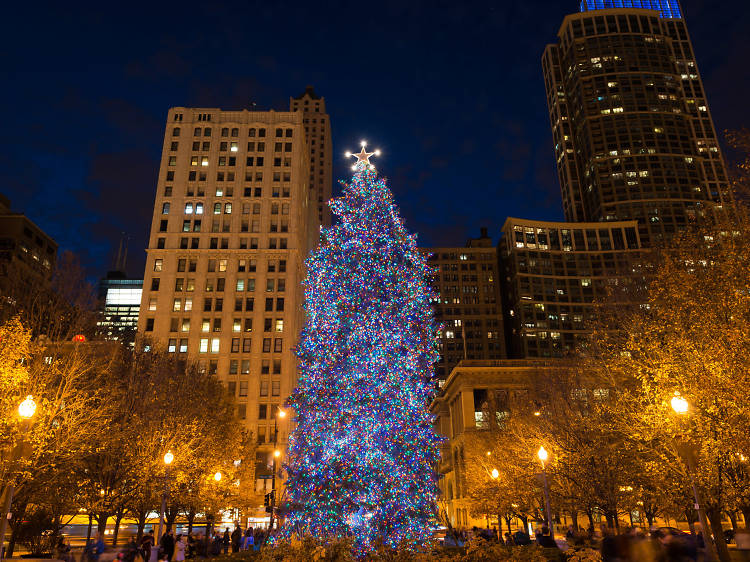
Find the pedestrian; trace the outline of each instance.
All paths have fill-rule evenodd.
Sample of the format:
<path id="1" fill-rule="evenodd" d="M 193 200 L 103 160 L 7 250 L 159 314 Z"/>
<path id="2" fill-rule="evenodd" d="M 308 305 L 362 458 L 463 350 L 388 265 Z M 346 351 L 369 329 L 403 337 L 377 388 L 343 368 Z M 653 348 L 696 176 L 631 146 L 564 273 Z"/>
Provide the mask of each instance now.
<path id="1" fill-rule="evenodd" d="M 244 551 L 252 548 L 254 541 L 254 532 L 253 527 L 249 526 L 246 530 L 244 534 Z"/>
<path id="2" fill-rule="evenodd" d="M 229 530 L 227 526 L 223 535 L 222 541 L 223 551 L 225 555 L 228 554 L 229 547 L 231 543 L 231 536 Z"/>
<path id="3" fill-rule="evenodd" d="M 514 546 L 515 542 L 511 533 L 509 531 L 505 533 L 505 545 L 508 546 Z"/>
<path id="4" fill-rule="evenodd" d="M 154 536 L 154 531 L 152 528 L 148 533 L 141 538 L 140 547 L 140 553 L 142 558 L 144 562 L 150 562 L 151 548 L 155 545 Z"/>
<path id="5" fill-rule="evenodd" d="M 185 552 L 186 546 L 185 542 L 183 542 L 181 533 L 176 535 L 175 540 L 174 560 L 177 562 L 184 562 L 185 558 Z"/>
<path id="6" fill-rule="evenodd" d="M 166 559 L 171 562 L 174 554 L 175 543 L 173 535 L 171 529 L 164 533 L 161 539 L 161 550 L 166 557 Z"/>
<path id="7" fill-rule="evenodd" d="M 526 545 L 530 545 L 531 541 L 529 534 L 522 529 L 519 529 L 513 536 L 515 544 L 521 546 Z"/>
<path id="8" fill-rule="evenodd" d="M 62 535 L 60 535 L 56 544 L 55 549 L 55 554 L 58 559 L 64 562 L 73 562 L 73 558 L 71 553 L 71 549 L 70 545 Z"/>
<path id="9" fill-rule="evenodd" d="M 540 528 L 539 532 L 541 533 L 537 534 L 536 541 L 538 546 L 545 548 L 559 548 L 556 542 L 550 533 L 550 529 L 545 524 Z"/>
<path id="10" fill-rule="evenodd" d="M 213 539 L 211 546 L 211 555 L 217 556 L 221 554 L 222 542 L 222 538 L 220 534 L 216 533 Z"/>
<path id="11" fill-rule="evenodd" d="M 235 528 L 232 533 L 231 537 L 232 545 L 232 553 L 236 553 L 240 550 L 240 546 L 242 535 L 240 528 L 238 524 L 236 524 Z"/>

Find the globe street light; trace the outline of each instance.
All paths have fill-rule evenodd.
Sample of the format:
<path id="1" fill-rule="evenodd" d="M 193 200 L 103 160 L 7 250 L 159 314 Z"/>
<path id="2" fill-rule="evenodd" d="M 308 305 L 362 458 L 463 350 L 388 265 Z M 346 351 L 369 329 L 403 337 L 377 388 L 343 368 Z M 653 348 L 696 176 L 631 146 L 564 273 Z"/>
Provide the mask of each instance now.
<path id="1" fill-rule="evenodd" d="M 671 400 L 671 406 L 675 413 L 682 415 L 687 413 L 689 409 L 689 403 L 679 392 L 675 392 L 675 393 Z"/>
<path id="2" fill-rule="evenodd" d="M 20 404 L 18 408 L 18 413 L 21 418 L 27 420 L 34 416 L 36 411 L 37 405 L 32 396 L 33 395 L 28 395 Z"/>
<path id="3" fill-rule="evenodd" d="M 698 513 L 699 519 L 703 532 L 705 547 L 705 560 L 714 560 L 714 555 L 713 544 L 709 530 L 705 513 L 700 500 L 700 496 L 695 481 L 695 456 L 697 451 L 695 447 L 686 442 L 678 446 L 678 452 L 682 458 L 686 461 L 693 491 L 695 504 L 694 507 Z M 687 400 L 676 390 L 670 401 L 670 404 L 674 412 L 681 417 L 689 412 L 690 406 Z M 723 540 L 722 536 L 719 540 Z"/>
<path id="4" fill-rule="evenodd" d="M 20 429 L 20 442 L 17 446 L 13 448 L 11 455 L 11 467 L 18 460 L 24 456 L 24 448 L 23 444 L 30 428 L 30 420 L 35 414 L 37 407 L 32 395 L 28 395 L 19 405 L 17 409 L 18 415 L 21 420 Z M 0 562 L 4 557 L 4 540 L 8 522 L 8 517 L 12 503 L 15 488 L 15 484 L 12 480 L 5 488 L 0 496 L 5 500 L 2 507 L 2 517 L 0 520 Z"/>
<path id="5" fill-rule="evenodd" d="M 550 536 L 554 539 L 553 521 L 552 518 L 548 482 L 546 470 L 546 462 L 549 458 L 549 454 L 543 446 L 541 446 L 537 452 L 537 456 L 541 463 L 544 488 L 545 501 L 547 525 L 550 532 Z"/>
<path id="6" fill-rule="evenodd" d="M 495 468 L 494 468 L 491 473 L 492 478 L 494 479 L 498 479 L 499 477 L 499 471 Z"/>
<path id="7" fill-rule="evenodd" d="M 168 488 L 169 468 L 174 460 L 174 456 L 170 449 L 163 457 L 163 461 L 165 465 L 164 487 L 162 494 L 160 513 L 158 532 L 158 536 L 154 539 L 160 542 L 163 535 L 163 527 L 166 509 L 166 503 L 168 492 Z M 154 549 L 154 558 L 158 553 L 158 549 Z"/>
<path id="8" fill-rule="evenodd" d="M 276 479 L 277 461 L 276 459 L 280 457 L 281 453 L 277 448 L 278 428 L 278 420 L 286 418 L 286 411 L 282 409 L 278 409 L 274 418 L 274 439 L 273 443 L 274 449 L 272 465 L 272 485 L 270 506 L 269 530 L 272 530 L 274 526 L 275 506 L 275 493 Z"/>
<path id="9" fill-rule="evenodd" d="M 217 471 L 214 475 L 214 480 L 217 482 L 221 481 L 222 477 L 222 473 L 219 471 Z"/>

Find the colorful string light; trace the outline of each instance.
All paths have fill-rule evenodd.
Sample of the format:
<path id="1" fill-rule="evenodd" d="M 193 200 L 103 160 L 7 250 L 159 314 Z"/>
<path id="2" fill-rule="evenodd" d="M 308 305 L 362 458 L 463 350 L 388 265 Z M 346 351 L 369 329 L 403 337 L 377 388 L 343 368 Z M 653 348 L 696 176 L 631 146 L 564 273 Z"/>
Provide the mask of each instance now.
<path id="1" fill-rule="evenodd" d="M 344 183 L 343 196 L 330 202 L 332 210 L 339 218 L 338 224 L 322 231 L 320 247 L 308 258 L 304 297 L 307 319 L 297 350 L 300 363 L 300 380 L 289 402 L 297 414 L 297 426 L 290 438 L 286 485 L 290 512 L 281 535 L 311 535 L 321 540 L 351 536 L 356 552 L 363 554 L 379 542 L 389 546 L 424 544 L 430 535 L 428 523 L 434 517 L 437 490 L 435 469 L 440 439 L 434 432 L 428 406 L 433 396 L 432 373 L 436 359 L 438 329 L 429 300 L 434 296 L 428 278 L 431 272 L 424 255 L 418 250 L 415 237 L 406 231 L 385 181 L 378 178 L 374 167 L 362 158 L 357 162 L 351 184 Z"/>

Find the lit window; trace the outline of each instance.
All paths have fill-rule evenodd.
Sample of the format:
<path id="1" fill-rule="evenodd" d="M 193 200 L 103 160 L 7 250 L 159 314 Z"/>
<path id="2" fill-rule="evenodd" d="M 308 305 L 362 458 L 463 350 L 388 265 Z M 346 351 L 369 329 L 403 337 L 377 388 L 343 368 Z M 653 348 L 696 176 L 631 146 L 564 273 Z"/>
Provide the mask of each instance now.
<path id="1" fill-rule="evenodd" d="M 220 340 L 217 338 L 212 338 L 211 341 L 211 352 L 214 353 L 219 353 L 220 349 Z"/>
<path id="2" fill-rule="evenodd" d="M 195 214 L 203 214 L 203 203 L 196 203 L 195 210 Z"/>
<path id="3" fill-rule="evenodd" d="M 230 151 L 233 152 L 237 152 L 238 150 L 238 143 L 236 142 L 231 142 L 230 147 Z"/>
<path id="4" fill-rule="evenodd" d="M 193 203 L 186 203 L 184 213 L 187 214 L 192 214 L 193 212 Z"/>
<path id="5" fill-rule="evenodd" d="M 190 326 L 190 319 L 187 318 L 182 320 L 181 329 L 182 332 L 189 332 Z"/>
<path id="6" fill-rule="evenodd" d="M 219 261 L 219 271 L 221 272 L 225 272 L 227 269 L 227 259 L 222 259 L 220 260 Z"/>
<path id="7" fill-rule="evenodd" d="M 581 286 L 586 287 L 592 286 L 591 285 L 591 279 L 587 278 L 583 278 L 585 279 L 581 279 Z"/>
<path id="8" fill-rule="evenodd" d="M 234 319 L 233 322 L 233 326 L 232 331 L 235 332 L 240 332 L 241 330 L 241 320 L 239 319 Z"/>
<path id="9" fill-rule="evenodd" d="M 191 311 L 192 309 L 192 297 L 187 297 L 186 299 L 185 297 L 184 310 L 187 311 Z"/>
<path id="10" fill-rule="evenodd" d="M 181 310 L 181 299 L 174 299 L 173 302 L 173 311 L 177 311 Z"/>
<path id="11" fill-rule="evenodd" d="M 204 332 L 209 332 L 210 330 L 210 320 L 205 318 L 203 319 L 202 320 L 201 331 Z"/>
<path id="12" fill-rule="evenodd" d="M 237 292 L 241 292 L 244 291 L 245 282 L 244 279 L 238 279 L 236 283 L 236 290 Z"/>
<path id="13" fill-rule="evenodd" d="M 157 303 L 157 299 L 155 298 L 151 298 L 149 299 L 148 310 L 151 311 L 155 311 L 156 309 Z"/>
<path id="14" fill-rule="evenodd" d="M 201 165 L 207 167 L 209 164 L 208 158 L 207 156 L 203 156 L 202 158 L 201 156 Z"/>
<path id="15" fill-rule="evenodd" d="M 224 209 L 224 213 L 227 214 L 231 214 L 232 212 L 232 203 L 225 203 Z"/>
<path id="16" fill-rule="evenodd" d="M 200 339 L 200 343 L 199 352 L 202 353 L 207 353 L 208 351 L 208 338 L 202 338 Z"/>
<path id="17" fill-rule="evenodd" d="M 162 259 L 156 259 L 154 262 L 154 271 L 157 272 L 158 272 L 162 271 L 163 261 Z"/>

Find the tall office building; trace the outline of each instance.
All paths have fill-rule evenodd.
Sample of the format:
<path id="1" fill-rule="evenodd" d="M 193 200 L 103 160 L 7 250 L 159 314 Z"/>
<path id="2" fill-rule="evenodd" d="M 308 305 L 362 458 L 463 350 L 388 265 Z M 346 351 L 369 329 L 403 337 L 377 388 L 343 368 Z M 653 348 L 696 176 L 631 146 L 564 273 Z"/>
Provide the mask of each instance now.
<path id="1" fill-rule="evenodd" d="M 480 237 L 469 239 L 463 248 L 431 248 L 424 250 L 430 254 L 428 264 L 435 269 L 432 281 L 433 289 L 439 296 L 434 304 L 436 320 L 442 325 L 440 341 L 440 358 L 436 366 L 437 381 L 444 381 L 458 362 L 465 359 L 482 360 L 501 359 L 505 357 L 505 340 L 503 334 L 500 300 L 497 250 L 488 236 L 486 228 L 482 228 Z"/>
<path id="2" fill-rule="evenodd" d="M 579 13 L 566 16 L 559 31 L 557 44 L 547 46 L 542 59 L 548 104 L 565 215 L 567 221 L 588 222 L 638 220 L 640 240 L 646 245 L 657 244 L 679 229 L 703 206 L 724 204 L 727 187 L 727 176 L 683 14 L 677 0 L 582 0 Z"/>
<path id="3" fill-rule="evenodd" d="M 573 352 L 591 333 L 591 322 L 595 317 L 597 301 L 606 298 L 608 289 L 615 286 L 642 282 L 642 274 L 637 264 L 643 254 L 636 221 L 600 223 L 565 223 L 536 221 L 508 218 L 504 226 L 500 247 L 502 271 L 502 299 L 507 341 L 508 356 L 514 358 L 559 357 Z"/>
<path id="4" fill-rule="evenodd" d="M 325 226 L 331 226 L 331 212 L 327 202 L 331 198 L 332 186 L 332 149 L 330 119 L 326 112 L 325 99 L 316 94 L 312 86 L 308 86 L 300 96 L 290 98 L 290 110 L 303 112 L 303 123 L 310 156 L 309 188 L 314 192 L 313 201 L 317 211 L 318 221 Z"/>
<path id="5" fill-rule="evenodd" d="M 318 201 L 308 183 L 312 170 L 330 169 L 330 162 L 317 160 L 313 169 L 305 129 L 305 111 L 225 111 L 220 109 L 175 107 L 168 112 L 137 330 L 171 352 L 198 362 L 198 366 L 218 375 L 236 400 L 238 416 L 259 439 L 259 461 L 269 454 L 277 423 L 275 413 L 297 383 L 297 361 L 293 349 L 303 323 L 302 298 L 303 261 L 318 237 Z M 289 427 L 279 423 L 279 442 L 285 442 Z M 256 482 L 258 493 L 271 483 L 260 476 Z"/>

